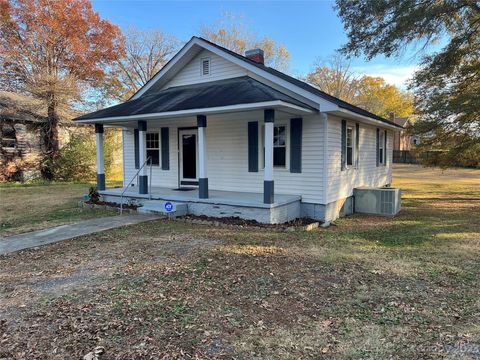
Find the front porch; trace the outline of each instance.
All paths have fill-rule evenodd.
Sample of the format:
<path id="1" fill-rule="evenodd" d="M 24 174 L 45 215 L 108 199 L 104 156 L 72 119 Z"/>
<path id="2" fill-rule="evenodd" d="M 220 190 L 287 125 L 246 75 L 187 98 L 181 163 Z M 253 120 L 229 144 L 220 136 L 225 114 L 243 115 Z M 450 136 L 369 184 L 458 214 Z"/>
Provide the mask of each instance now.
<path id="1" fill-rule="evenodd" d="M 199 198 L 199 188 L 179 189 L 175 189 L 164 187 L 152 186 L 151 190 L 149 194 L 140 194 L 137 186 L 131 186 L 124 192 L 123 199 L 124 204 L 132 202 L 143 205 L 153 201 L 168 201 L 187 205 L 187 213 L 194 215 L 202 215 L 214 217 L 238 217 L 250 220 L 255 220 L 261 223 L 284 223 L 300 217 L 301 211 L 301 196 L 293 195 L 289 195 L 275 194 L 275 202 L 267 204 L 263 202 L 263 193 L 237 192 L 231 191 L 209 190 L 209 198 Z M 119 203 L 122 201 L 123 188 L 111 188 L 99 192 L 103 197 L 105 201 Z"/>
<path id="2" fill-rule="evenodd" d="M 302 151 L 303 117 L 315 114 L 318 110 L 310 105 L 299 101 L 277 90 L 248 77 L 241 77 L 198 84 L 173 87 L 78 118 L 79 122 L 95 124 L 97 144 L 97 188 L 107 199 L 120 201 L 121 193 L 125 192 L 126 198 L 139 202 L 158 200 L 156 206 L 160 206 L 160 201 L 169 201 L 187 204 L 189 214 L 224 217 L 231 216 L 271 223 L 286 222 L 300 217 L 300 201 L 304 188 L 299 181 L 302 177 Z M 122 128 L 124 159 L 124 189 L 105 190 L 103 126 Z M 277 170 L 282 181 L 277 193 L 274 181 L 274 174 Z M 173 190 L 184 187 L 192 189 Z"/>

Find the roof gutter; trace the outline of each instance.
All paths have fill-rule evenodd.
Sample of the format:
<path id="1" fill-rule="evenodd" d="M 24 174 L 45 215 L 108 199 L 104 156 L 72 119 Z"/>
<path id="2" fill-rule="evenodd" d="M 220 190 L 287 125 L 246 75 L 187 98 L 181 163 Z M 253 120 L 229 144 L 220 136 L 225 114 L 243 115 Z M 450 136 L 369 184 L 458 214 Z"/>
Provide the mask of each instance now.
<path id="1" fill-rule="evenodd" d="M 353 119 L 357 119 L 370 124 L 395 130 L 396 131 L 400 131 L 405 128 L 401 126 L 393 123 L 391 124 L 378 120 L 353 112 L 349 110 L 338 107 L 338 109 L 324 112 L 329 113 L 334 115 L 342 116 Z"/>
<path id="2" fill-rule="evenodd" d="M 156 113 L 122 116 L 99 118 L 85 119 L 73 120 L 78 123 L 105 123 L 138 120 L 158 119 L 191 116 L 199 114 L 215 114 L 239 111 L 264 109 L 269 108 L 276 108 L 289 109 L 294 113 L 303 113 L 307 114 L 314 113 L 314 110 L 306 108 L 283 101 L 279 100 L 255 103 L 230 105 L 226 106 L 206 108 L 193 109 L 174 111 Z"/>

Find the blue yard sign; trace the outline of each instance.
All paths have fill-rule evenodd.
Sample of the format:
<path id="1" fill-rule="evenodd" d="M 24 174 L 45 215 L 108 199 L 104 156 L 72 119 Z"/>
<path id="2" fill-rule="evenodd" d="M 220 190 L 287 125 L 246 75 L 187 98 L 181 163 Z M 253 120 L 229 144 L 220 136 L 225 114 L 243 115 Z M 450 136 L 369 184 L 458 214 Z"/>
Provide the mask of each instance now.
<path id="1" fill-rule="evenodd" d="M 165 202 L 164 207 L 167 213 L 168 212 L 172 212 L 174 208 L 173 204 L 170 202 Z"/>

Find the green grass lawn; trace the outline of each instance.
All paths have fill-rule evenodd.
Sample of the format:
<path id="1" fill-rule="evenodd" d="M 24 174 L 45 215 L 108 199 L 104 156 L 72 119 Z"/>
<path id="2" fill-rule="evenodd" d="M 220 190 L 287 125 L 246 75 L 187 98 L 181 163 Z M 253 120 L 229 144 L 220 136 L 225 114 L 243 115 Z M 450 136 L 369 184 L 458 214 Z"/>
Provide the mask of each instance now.
<path id="1" fill-rule="evenodd" d="M 480 348 L 480 172 L 476 170 L 452 170 L 445 172 L 412 166 L 396 166 L 394 184 L 404 190 L 402 213 L 396 218 L 356 215 L 338 220 L 337 226 L 308 232 L 290 232 L 228 229 L 174 222 L 159 221 L 118 229 L 0 257 L 0 358 L 79 358 L 99 346 L 105 347 L 104 359 L 180 358 L 299 359 L 311 358 L 358 359 L 478 359 Z"/>
<path id="2" fill-rule="evenodd" d="M 71 183 L 45 183 L 35 184 L 24 185 L 18 184 L 0 184 L 0 236 L 6 236 L 29 231 L 41 229 L 64 224 L 90 218 L 101 216 L 113 215 L 116 212 L 101 210 L 91 210 L 78 207 L 78 203 L 82 198 L 83 194 L 88 193 L 88 189 L 93 184 Z M 111 186 L 116 185 L 117 183 L 109 185 Z"/>

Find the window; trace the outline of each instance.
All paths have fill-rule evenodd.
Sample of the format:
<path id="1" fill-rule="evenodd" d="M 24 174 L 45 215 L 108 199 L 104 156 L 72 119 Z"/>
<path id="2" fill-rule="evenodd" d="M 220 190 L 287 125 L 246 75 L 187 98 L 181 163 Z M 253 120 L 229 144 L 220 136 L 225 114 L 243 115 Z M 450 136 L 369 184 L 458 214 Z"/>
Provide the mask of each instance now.
<path id="1" fill-rule="evenodd" d="M 158 166 L 159 164 L 159 151 L 160 147 L 159 140 L 159 133 L 157 132 L 146 133 L 146 152 L 147 158 L 151 158 L 151 164 L 154 165 Z"/>
<path id="2" fill-rule="evenodd" d="M 353 151 L 354 147 L 353 128 L 351 127 L 347 127 L 346 140 L 346 166 L 353 165 Z"/>
<path id="3" fill-rule="evenodd" d="M 211 66 L 210 59 L 208 58 L 203 58 L 205 59 L 201 59 L 201 72 L 202 76 L 206 76 L 210 75 L 211 70 Z"/>
<path id="4" fill-rule="evenodd" d="M 9 125 L 5 125 L 1 130 L 1 136 L 2 134 L 1 141 L 1 147 L 4 148 L 9 148 L 13 149 L 16 148 L 16 132 L 13 126 Z"/>
<path id="5" fill-rule="evenodd" d="M 384 133 L 385 132 L 381 131 L 379 133 L 379 162 L 380 164 L 384 164 L 384 152 L 385 152 L 384 148 L 385 142 Z"/>
<path id="6" fill-rule="evenodd" d="M 274 166 L 281 167 L 286 167 L 286 126 L 274 126 L 273 150 L 274 154 Z"/>
<path id="7" fill-rule="evenodd" d="M 274 126 L 273 147 L 273 163 L 274 167 L 281 167 L 285 168 L 287 163 L 287 125 L 280 125 L 278 126 Z M 262 129 L 262 133 L 261 138 L 264 142 L 265 131 L 264 133 L 265 128 L 263 125 Z M 265 146 L 263 146 L 264 153 L 263 162 L 263 167 L 265 163 Z"/>

